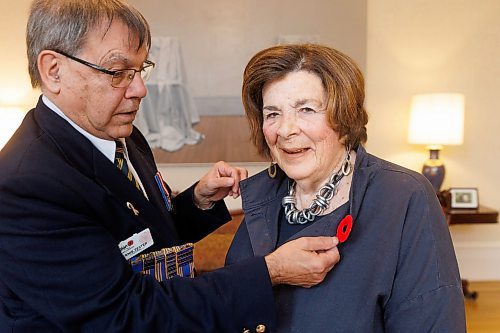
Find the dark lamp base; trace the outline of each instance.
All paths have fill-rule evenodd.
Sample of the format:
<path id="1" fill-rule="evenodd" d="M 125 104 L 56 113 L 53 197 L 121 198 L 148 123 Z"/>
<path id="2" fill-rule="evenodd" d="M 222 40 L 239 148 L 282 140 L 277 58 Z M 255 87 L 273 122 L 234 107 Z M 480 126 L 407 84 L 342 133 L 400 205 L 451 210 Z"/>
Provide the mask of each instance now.
<path id="1" fill-rule="evenodd" d="M 422 170 L 422 174 L 429 180 L 433 187 L 436 193 L 438 193 L 440 189 L 444 179 L 445 174 L 445 170 L 444 165 L 436 166 L 432 166 L 425 164 L 424 165 Z"/>
<path id="2" fill-rule="evenodd" d="M 445 169 L 444 165 L 440 159 L 439 161 L 439 150 L 435 149 L 430 149 L 430 159 L 425 162 L 423 166 L 422 173 L 431 183 L 436 193 L 439 192 L 445 176 Z"/>

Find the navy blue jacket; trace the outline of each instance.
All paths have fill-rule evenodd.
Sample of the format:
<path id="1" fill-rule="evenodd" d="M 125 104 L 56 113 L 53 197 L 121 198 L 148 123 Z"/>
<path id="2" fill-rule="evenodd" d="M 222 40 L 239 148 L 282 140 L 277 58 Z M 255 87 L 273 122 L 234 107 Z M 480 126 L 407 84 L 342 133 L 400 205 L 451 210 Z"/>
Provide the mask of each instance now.
<path id="1" fill-rule="evenodd" d="M 198 240 L 229 220 L 230 216 L 223 201 L 210 211 L 198 210 L 193 203 L 193 186 L 173 199 L 174 212 L 167 211 L 153 176 L 157 171 L 152 153 L 146 141 L 136 128 L 126 141 L 130 158 L 148 194 L 149 201 L 126 179 L 118 169 L 83 136 L 61 117 L 46 107 L 40 99 L 36 108 L 28 113 L 19 129 L 0 153 L 0 332 L 202 332 L 233 332 L 263 324 L 272 329 L 275 315 L 272 289 L 267 269 L 262 257 L 193 279 L 177 278 L 159 284 L 153 277 L 134 274 L 118 248 L 119 242 L 146 228 L 150 229 L 155 243 L 147 251 Z M 126 205 L 129 201 L 140 214 L 136 216 Z"/>
<path id="2" fill-rule="evenodd" d="M 458 333 L 465 332 L 465 312 L 460 278 L 456 259 L 447 224 L 433 188 L 422 175 L 380 159 L 367 153 L 358 147 L 347 212 L 354 220 L 352 231 L 346 242 L 339 245 L 341 260 L 326 277 L 322 283 L 309 289 L 286 286 L 278 286 L 275 290 L 278 318 L 278 332 L 284 333 L 361 332 L 379 333 L 384 332 L 451 332 Z M 274 249 L 278 240 L 279 213 L 283 196 L 287 193 L 289 179 L 280 169 L 276 178 L 272 180 L 265 171 L 243 181 L 241 185 L 242 200 L 245 218 L 236 234 L 225 261 L 230 264 L 256 256 L 265 255 Z M 303 236 L 336 235 L 337 226 L 344 216 L 333 213 L 325 216 L 294 235 L 290 239 Z"/>

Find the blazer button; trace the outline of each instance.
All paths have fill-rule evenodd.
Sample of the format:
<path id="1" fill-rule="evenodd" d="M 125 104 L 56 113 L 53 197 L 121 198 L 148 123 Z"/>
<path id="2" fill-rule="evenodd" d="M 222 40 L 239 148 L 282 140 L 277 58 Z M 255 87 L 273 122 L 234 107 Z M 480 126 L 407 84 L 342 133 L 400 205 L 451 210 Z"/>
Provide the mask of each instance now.
<path id="1" fill-rule="evenodd" d="M 259 324 L 256 328 L 256 332 L 258 333 L 262 333 L 266 332 L 266 326 L 262 324 Z"/>

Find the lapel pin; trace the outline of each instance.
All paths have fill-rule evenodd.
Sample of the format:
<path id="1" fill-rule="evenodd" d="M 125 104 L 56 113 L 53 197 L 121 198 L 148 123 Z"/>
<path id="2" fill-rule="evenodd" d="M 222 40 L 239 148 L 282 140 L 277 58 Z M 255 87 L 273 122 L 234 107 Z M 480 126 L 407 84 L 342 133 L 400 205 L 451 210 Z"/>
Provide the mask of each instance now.
<path id="1" fill-rule="evenodd" d="M 136 216 L 140 215 L 139 214 L 139 211 L 136 209 L 135 208 L 132 203 L 128 202 L 126 203 L 127 209 L 128 207 L 131 211 L 132 209 L 133 214 Z"/>
<path id="2" fill-rule="evenodd" d="M 352 216 L 350 215 L 346 215 L 339 224 L 337 229 L 337 233 L 336 235 L 339 240 L 340 244 L 346 241 L 352 229 L 353 221 Z"/>

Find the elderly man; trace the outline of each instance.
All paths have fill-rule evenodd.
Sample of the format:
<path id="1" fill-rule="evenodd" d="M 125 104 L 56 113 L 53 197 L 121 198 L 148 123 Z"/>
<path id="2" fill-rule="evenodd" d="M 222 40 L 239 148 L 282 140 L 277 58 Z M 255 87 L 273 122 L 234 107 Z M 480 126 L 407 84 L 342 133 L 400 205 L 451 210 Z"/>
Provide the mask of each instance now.
<path id="1" fill-rule="evenodd" d="M 27 29 L 29 70 L 33 86 L 41 88 L 42 94 L 37 106 L 28 113 L 22 125 L 0 154 L 0 332 L 203 332 L 270 331 L 275 325 L 272 285 L 283 283 L 310 287 L 320 282 L 339 259 L 335 238 L 325 237 L 299 239 L 284 245 L 265 257 L 256 258 L 195 278 L 176 278 L 159 282 L 154 277 L 135 273 L 127 260 L 130 256 L 196 241 L 231 219 L 222 199 L 228 195 L 239 196 L 239 181 L 247 176 L 245 170 L 219 162 L 195 185 L 171 199 L 170 191 L 157 171 L 152 154 L 144 138 L 132 124 L 146 91 L 143 81 L 155 65 L 147 60 L 151 37 L 147 22 L 137 10 L 119 0 L 36 0 L 31 6 Z M 140 236 L 143 247 L 134 247 L 134 240 Z"/>

